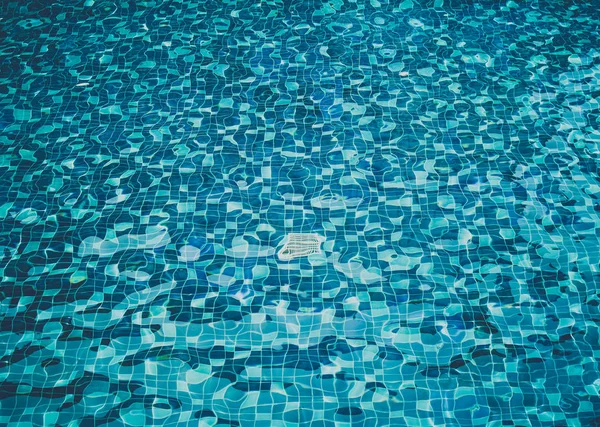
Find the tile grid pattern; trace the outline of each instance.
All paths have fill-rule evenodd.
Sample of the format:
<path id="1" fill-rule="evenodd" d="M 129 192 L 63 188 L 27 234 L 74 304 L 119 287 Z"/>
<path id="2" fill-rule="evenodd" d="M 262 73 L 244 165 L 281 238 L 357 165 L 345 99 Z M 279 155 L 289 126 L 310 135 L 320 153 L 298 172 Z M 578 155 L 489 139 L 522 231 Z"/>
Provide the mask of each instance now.
<path id="1" fill-rule="evenodd" d="M 9 426 L 146 425 L 477 426 L 600 426 L 599 243 L 599 143 L 600 15 L 594 2 L 413 1 L 110 1 L 46 1 L 0 2 L 0 424 Z M 292 232 L 324 235 L 323 253 L 284 263 L 275 257 L 285 235 Z"/>

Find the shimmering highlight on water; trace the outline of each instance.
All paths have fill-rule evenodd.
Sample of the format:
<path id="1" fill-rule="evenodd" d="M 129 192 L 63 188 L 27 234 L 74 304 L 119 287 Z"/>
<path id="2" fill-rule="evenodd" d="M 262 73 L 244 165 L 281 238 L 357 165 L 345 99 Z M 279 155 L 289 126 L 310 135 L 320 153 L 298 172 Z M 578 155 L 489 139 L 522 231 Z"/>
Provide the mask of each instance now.
<path id="1" fill-rule="evenodd" d="M 598 2 L 425 0 L 233 1 L 5 0 L 0 7 L 0 426 L 326 426 L 547 427 L 600 425 L 599 269 L 600 15 Z M 323 235 L 322 252 L 283 262 L 276 255 L 290 232 Z"/>

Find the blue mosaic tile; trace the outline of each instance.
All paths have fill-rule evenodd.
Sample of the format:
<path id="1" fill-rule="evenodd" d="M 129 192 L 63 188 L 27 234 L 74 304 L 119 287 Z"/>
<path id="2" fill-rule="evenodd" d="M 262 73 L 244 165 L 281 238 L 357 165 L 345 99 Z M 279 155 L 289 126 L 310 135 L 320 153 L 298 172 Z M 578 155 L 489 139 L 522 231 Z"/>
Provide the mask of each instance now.
<path id="1" fill-rule="evenodd" d="M 597 1 L 337 0 L 291 1 L 177 0 L 5 0 L 0 5 L 0 426 L 291 426 L 600 427 L 600 178 L 600 14 Z M 276 256 L 291 233 L 315 234 L 324 238 L 316 253 L 285 261 Z"/>

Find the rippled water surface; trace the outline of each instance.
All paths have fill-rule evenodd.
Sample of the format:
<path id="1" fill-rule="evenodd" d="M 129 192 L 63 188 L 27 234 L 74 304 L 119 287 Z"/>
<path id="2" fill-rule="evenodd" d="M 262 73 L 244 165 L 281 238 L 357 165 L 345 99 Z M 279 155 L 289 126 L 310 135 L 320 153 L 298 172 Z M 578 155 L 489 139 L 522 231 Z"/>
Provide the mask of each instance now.
<path id="1" fill-rule="evenodd" d="M 5 0 L 0 9 L 0 426 L 25 426 L 483 426 L 600 426 L 600 177 L 600 5 L 597 1 L 343 0 L 317 1 Z M 288 233 L 314 233 L 325 238 L 319 253 L 285 262 L 276 256 Z"/>

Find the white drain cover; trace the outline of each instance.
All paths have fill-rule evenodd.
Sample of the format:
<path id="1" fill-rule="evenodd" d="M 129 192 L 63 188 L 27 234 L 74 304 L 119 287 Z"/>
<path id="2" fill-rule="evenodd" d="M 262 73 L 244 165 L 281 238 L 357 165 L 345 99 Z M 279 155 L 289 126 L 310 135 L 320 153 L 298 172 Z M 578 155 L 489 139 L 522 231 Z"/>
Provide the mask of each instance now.
<path id="1" fill-rule="evenodd" d="M 321 253 L 320 244 L 325 241 L 325 238 L 316 234 L 291 233 L 286 236 L 284 245 L 278 253 L 279 260 L 288 261 L 292 259 L 307 256 L 313 254 L 317 254 Z"/>

